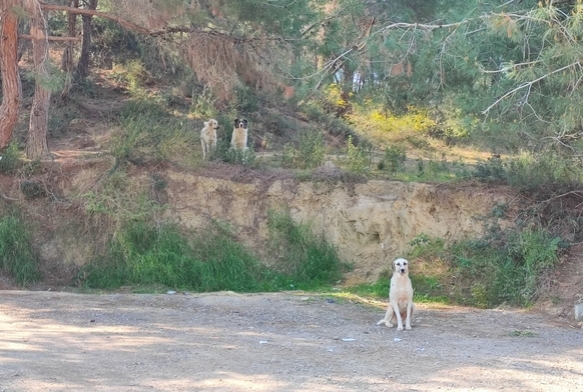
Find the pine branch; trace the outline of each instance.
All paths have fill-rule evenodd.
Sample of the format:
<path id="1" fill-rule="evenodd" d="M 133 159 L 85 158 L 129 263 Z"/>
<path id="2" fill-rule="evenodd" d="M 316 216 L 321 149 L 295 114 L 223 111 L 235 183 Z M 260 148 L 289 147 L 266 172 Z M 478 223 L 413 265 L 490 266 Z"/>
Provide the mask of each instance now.
<path id="1" fill-rule="evenodd" d="M 581 64 L 580 60 L 575 62 L 568 65 L 557 69 L 528 82 L 526 82 L 515 88 L 505 93 L 481 113 L 483 114 L 488 114 L 490 110 L 499 104 L 503 100 L 508 97 L 525 88 L 529 88 L 538 82 L 547 78 L 554 74 L 558 73 Z"/>

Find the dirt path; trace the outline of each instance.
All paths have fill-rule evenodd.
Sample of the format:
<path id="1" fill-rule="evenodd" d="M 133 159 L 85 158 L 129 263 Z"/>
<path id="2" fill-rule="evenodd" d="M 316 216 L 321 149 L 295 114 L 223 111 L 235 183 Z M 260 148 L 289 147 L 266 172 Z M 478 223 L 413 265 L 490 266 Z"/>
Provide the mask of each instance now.
<path id="1" fill-rule="evenodd" d="M 550 319 L 542 314 L 512 311 L 478 310 L 463 308 L 432 308 L 421 305 L 411 331 L 398 331 L 374 325 L 383 316 L 383 309 L 343 300 L 289 293 L 246 295 L 223 293 L 204 295 L 131 295 L 123 294 L 91 295 L 56 292 L 0 291 L 0 392 L 68 391 L 327 391 L 494 391 L 583 391 L 583 331 Z"/>

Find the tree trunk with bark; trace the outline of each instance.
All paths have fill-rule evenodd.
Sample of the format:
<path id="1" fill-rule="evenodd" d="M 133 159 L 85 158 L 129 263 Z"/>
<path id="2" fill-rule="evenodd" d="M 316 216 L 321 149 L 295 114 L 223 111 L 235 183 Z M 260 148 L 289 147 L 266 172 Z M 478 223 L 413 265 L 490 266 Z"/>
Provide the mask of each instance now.
<path id="1" fill-rule="evenodd" d="M 81 52 L 79 60 L 77 66 L 76 70 L 76 74 L 77 78 L 82 79 L 88 75 L 89 71 L 89 65 L 91 44 L 92 22 L 92 15 L 88 14 L 82 14 L 82 28 L 83 34 Z M 92 11 L 96 11 L 98 0 L 89 0 L 87 4 L 88 9 Z"/>
<path id="2" fill-rule="evenodd" d="M 47 20 L 47 13 L 41 9 L 40 4 L 35 0 L 33 0 L 30 8 L 31 16 L 31 20 L 30 35 L 32 36 L 33 54 L 35 73 L 35 93 L 31 110 L 28 136 L 28 140 L 26 146 L 26 156 L 30 159 L 35 159 L 48 157 L 49 153 L 47 140 L 48 120 L 51 92 L 47 85 L 49 81 L 50 75 L 48 69 L 49 58 L 48 53 Z"/>
<path id="3" fill-rule="evenodd" d="M 0 106 L 0 151 L 5 149 L 8 145 L 11 139 L 14 127 L 18 120 L 19 112 L 22 96 L 21 82 L 18 70 L 17 50 L 18 44 L 18 17 L 12 10 L 17 6 L 18 0 L 0 0 L 0 73 L 2 76 L 2 103 Z"/>
<path id="4" fill-rule="evenodd" d="M 69 93 L 72 86 L 73 70 L 74 72 L 73 59 L 74 47 L 75 45 L 73 41 L 69 41 L 66 46 L 62 58 L 62 64 L 61 68 L 66 74 L 65 83 L 61 95 L 61 102 L 66 102 L 68 99 Z M 77 31 L 76 25 L 77 23 L 77 14 L 70 12 L 68 14 L 68 33 L 69 37 L 76 37 Z M 69 6 L 73 8 L 79 8 L 79 0 L 69 0 Z"/>

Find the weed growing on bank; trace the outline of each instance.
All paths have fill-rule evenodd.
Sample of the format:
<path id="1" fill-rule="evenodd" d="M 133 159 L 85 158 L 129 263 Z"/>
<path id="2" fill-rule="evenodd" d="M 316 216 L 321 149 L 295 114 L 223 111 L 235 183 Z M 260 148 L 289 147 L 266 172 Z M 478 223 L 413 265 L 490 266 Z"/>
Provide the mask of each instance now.
<path id="1" fill-rule="evenodd" d="M 410 257 L 412 261 L 415 292 L 418 296 L 435 297 L 447 296 L 457 303 L 485 308 L 496 306 L 504 303 L 516 306 L 528 306 L 539 297 L 541 284 L 547 272 L 559 261 L 559 257 L 565 246 L 560 237 L 554 236 L 542 229 L 526 228 L 497 232 L 496 235 L 489 234 L 480 239 L 464 240 L 446 248 L 441 240 L 427 239 L 414 245 Z"/>
<path id="2" fill-rule="evenodd" d="M 19 219 L 8 215 L 0 220 L 0 268 L 4 270 L 15 278 L 16 282 L 23 286 L 39 280 L 41 276 L 38 266 L 38 259 L 32 252 L 30 236 L 26 229 Z"/>
<path id="3" fill-rule="evenodd" d="M 125 225 L 110 242 L 107 254 L 102 259 L 93 261 L 79 274 L 85 287 L 111 289 L 129 285 L 144 286 L 163 285 L 167 287 L 203 292 L 227 290 L 242 292 L 265 292 L 313 287 L 333 283 L 341 277 L 342 265 L 334 249 L 311 234 L 306 227 L 292 223 L 291 218 L 285 228 L 293 231 L 292 245 L 283 245 L 277 268 L 270 268 L 239 243 L 227 227 L 217 223 L 211 224 L 203 231 L 187 236 L 175 226 L 167 225 L 156 227 L 145 222 L 135 222 Z M 286 240 L 278 237 L 277 244 L 286 244 Z M 303 251 L 299 251 L 300 244 L 307 246 Z M 274 229 L 279 233 L 284 227 Z"/>
<path id="4" fill-rule="evenodd" d="M 295 223 L 289 215 L 271 211 L 268 222 L 271 233 L 270 250 L 271 257 L 275 260 L 275 267 L 282 273 L 290 279 L 295 288 L 302 289 L 308 289 L 328 284 L 333 284 L 342 278 L 342 274 L 351 267 L 347 264 L 341 262 L 335 247 L 330 244 L 323 236 L 314 235 L 309 226 Z"/>
<path id="5" fill-rule="evenodd" d="M 195 166 L 200 155 L 198 149 L 200 145 L 197 132 L 193 132 L 194 125 L 186 118 L 172 114 L 157 100 L 151 97 L 136 97 L 126 103 L 122 109 L 119 118 L 119 128 L 112 138 L 109 149 L 118 162 L 128 161 L 137 164 L 166 160 L 182 166 L 189 167 Z"/>
<path id="6" fill-rule="evenodd" d="M 583 171 L 579 162 L 572 157 L 562 156 L 554 152 L 549 152 L 544 154 L 536 155 L 523 153 L 516 157 L 505 159 L 495 157 L 478 163 L 471 176 L 481 182 L 493 184 L 506 184 L 525 191 L 541 189 L 545 187 L 556 188 L 563 188 L 573 186 L 577 187 L 583 180 Z"/>

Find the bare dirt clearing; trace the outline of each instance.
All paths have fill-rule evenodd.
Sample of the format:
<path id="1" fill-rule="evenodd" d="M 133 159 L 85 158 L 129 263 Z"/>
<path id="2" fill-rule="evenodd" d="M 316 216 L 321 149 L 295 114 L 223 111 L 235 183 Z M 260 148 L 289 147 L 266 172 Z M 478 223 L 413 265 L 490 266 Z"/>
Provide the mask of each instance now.
<path id="1" fill-rule="evenodd" d="M 482 310 L 454 307 L 437 308 L 420 305 L 412 331 L 400 331 L 374 325 L 382 317 L 384 309 L 332 297 L 293 293 L 239 295 L 231 293 L 184 295 L 117 294 L 95 295 L 53 292 L 0 291 L 0 391 L 223 391 L 431 391 L 435 390 L 583 391 L 583 334 L 581 330 L 539 313 L 504 310 Z"/>

